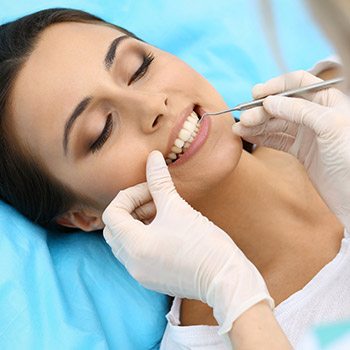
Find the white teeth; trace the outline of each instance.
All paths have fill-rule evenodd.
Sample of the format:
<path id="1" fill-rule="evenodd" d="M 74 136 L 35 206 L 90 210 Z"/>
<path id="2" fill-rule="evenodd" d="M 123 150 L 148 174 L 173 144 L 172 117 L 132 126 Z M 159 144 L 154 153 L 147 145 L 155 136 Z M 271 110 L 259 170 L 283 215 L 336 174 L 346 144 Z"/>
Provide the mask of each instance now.
<path id="1" fill-rule="evenodd" d="M 198 122 L 199 119 L 197 114 L 193 111 L 190 116 L 191 117 L 192 117 L 195 122 Z"/>
<path id="2" fill-rule="evenodd" d="M 199 130 L 198 121 L 199 119 L 196 113 L 193 111 L 187 118 L 183 125 L 183 126 L 178 135 L 178 137 L 175 141 L 173 146 L 171 149 L 171 153 L 167 154 L 166 163 L 169 164 L 176 160 L 177 158 L 182 156 L 183 150 L 189 148 L 192 142 L 197 135 Z"/>
<path id="3" fill-rule="evenodd" d="M 173 146 L 171 149 L 171 151 L 177 154 L 181 153 L 182 152 L 182 148 L 176 147 L 178 146 Z"/>
<path id="4" fill-rule="evenodd" d="M 193 132 L 195 130 L 196 126 L 195 124 L 190 121 L 185 121 L 185 124 L 184 122 L 183 128 L 191 132 Z"/>
<path id="5" fill-rule="evenodd" d="M 173 144 L 177 147 L 182 148 L 184 144 L 184 141 L 178 138 L 174 141 L 176 142 Z"/>
<path id="6" fill-rule="evenodd" d="M 173 160 L 177 159 L 177 155 L 174 153 L 169 153 L 168 155 L 168 159 L 169 158 Z"/>
<path id="7" fill-rule="evenodd" d="M 190 137 L 191 136 L 191 132 L 187 130 L 183 129 L 181 129 L 181 131 L 179 133 L 178 137 L 184 141 L 186 142 Z"/>
<path id="8" fill-rule="evenodd" d="M 196 126 L 197 124 L 199 119 L 198 118 L 196 119 L 190 116 L 187 120 Z"/>

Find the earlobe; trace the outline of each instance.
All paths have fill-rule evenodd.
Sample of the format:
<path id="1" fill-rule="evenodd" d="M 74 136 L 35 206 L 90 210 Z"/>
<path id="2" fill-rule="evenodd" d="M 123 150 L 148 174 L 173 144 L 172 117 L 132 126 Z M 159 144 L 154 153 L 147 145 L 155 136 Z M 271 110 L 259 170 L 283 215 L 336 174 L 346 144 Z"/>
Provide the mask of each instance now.
<path id="1" fill-rule="evenodd" d="M 72 222 L 70 218 L 70 213 L 66 213 L 60 216 L 60 217 L 56 219 L 57 224 L 62 225 L 60 226 L 71 227 L 73 228 L 76 227 Z"/>
<path id="2" fill-rule="evenodd" d="M 58 224 L 63 226 L 80 229 L 87 232 L 103 229 L 104 225 L 100 216 L 95 213 L 91 212 L 87 210 L 81 210 L 77 211 L 70 211 L 63 214 L 56 220 Z"/>

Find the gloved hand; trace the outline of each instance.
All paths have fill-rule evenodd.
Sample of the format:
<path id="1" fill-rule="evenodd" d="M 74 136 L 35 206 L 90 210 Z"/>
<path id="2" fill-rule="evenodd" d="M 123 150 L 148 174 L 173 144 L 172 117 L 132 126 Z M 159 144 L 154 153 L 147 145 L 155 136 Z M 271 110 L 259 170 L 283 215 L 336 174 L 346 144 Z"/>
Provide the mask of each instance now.
<path id="1" fill-rule="evenodd" d="M 169 295 L 201 300 L 214 308 L 214 315 L 220 326 L 219 334 L 227 333 L 231 328 L 233 322 L 245 311 L 260 301 L 266 300 L 273 309 L 273 302 L 267 290 L 264 280 L 256 268 L 245 256 L 226 233 L 193 208 L 177 193 L 162 154 L 155 150 L 149 155 L 147 163 L 147 183 L 140 184 L 120 192 L 105 210 L 102 217 L 105 224 L 104 235 L 114 254 L 125 266 L 133 277 L 146 287 Z M 137 207 L 149 202 L 153 198 L 157 212 L 153 221 L 148 226 L 131 216 Z"/>
<path id="2" fill-rule="evenodd" d="M 250 142 L 258 145 L 270 147 L 287 152 L 297 157 L 304 166 L 312 182 L 328 206 L 337 216 L 350 233 L 350 110 L 348 97 L 334 87 L 320 91 L 306 94 L 303 98 L 272 96 L 266 98 L 262 107 L 249 110 L 241 114 L 240 122 L 233 126 L 233 132 Z M 305 71 L 298 71 L 272 79 L 266 83 L 256 85 L 253 89 L 253 97 L 258 98 L 277 93 L 290 89 L 315 83 L 322 80 Z"/>

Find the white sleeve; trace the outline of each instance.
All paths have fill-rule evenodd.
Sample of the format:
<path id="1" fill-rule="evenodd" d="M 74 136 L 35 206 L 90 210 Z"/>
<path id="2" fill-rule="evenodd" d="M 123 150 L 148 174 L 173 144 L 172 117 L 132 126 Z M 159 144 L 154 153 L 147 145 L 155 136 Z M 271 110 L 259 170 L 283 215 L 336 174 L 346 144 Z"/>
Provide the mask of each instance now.
<path id="1" fill-rule="evenodd" d="M 192 326 L 180 326 L 180 320 L 179 318 L 180 314 L 181 298 L 175 298 L 170 311 L 166 316 L 168 323 L 161 343 L 160 350 L 225 350 L 229 349 L 226 345 L 224 337 L 218 335 L 219 326 L 206 326 L 202 325 Z"/>
<path id="2" fill-rule="evenodd" d="M 331 68 L 340 67 L 342 66 L 342 64 L 339 57 L 337 55 L 333 55 L 326 58 L 315 63 L 316 64 L 307 70 L 314 75 L 317 75 L 323 71 L 324 71 Z"/>

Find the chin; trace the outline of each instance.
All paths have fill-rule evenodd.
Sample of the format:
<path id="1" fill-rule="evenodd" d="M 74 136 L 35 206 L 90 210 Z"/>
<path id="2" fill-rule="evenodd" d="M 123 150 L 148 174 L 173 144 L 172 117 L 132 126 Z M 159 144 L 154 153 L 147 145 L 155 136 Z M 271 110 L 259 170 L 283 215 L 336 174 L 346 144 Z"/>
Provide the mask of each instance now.
<path id="1" fill-rule="evenodd" d="M 206 179 L 201 180 L 209 187 L 213 187 L 219 185 L 228 177 L 234 172 L 240 160 L 243 148 L 241 138 L 238 137 L 231 134 L 229 138 L 225 140 L 224 135 L 221 139 L 210 152 L 205 160 L 205 170 L 207 174 Z"/>
<path id="2" fill-rule="evenodd" d="M 224 118 L 211 117 L 211 121 L 210 130 L 206 141 L 198 152 L 194 156 L 181 166 L 169 167 L 172 176 L 176 187 L 181 196 L 189 202 L 195 201 L 209 193 L 231 176 L 238 164 L 242 153 L 242 139 L 232 133 L 231 129 L 232 121 L 231 117 Z"/>

